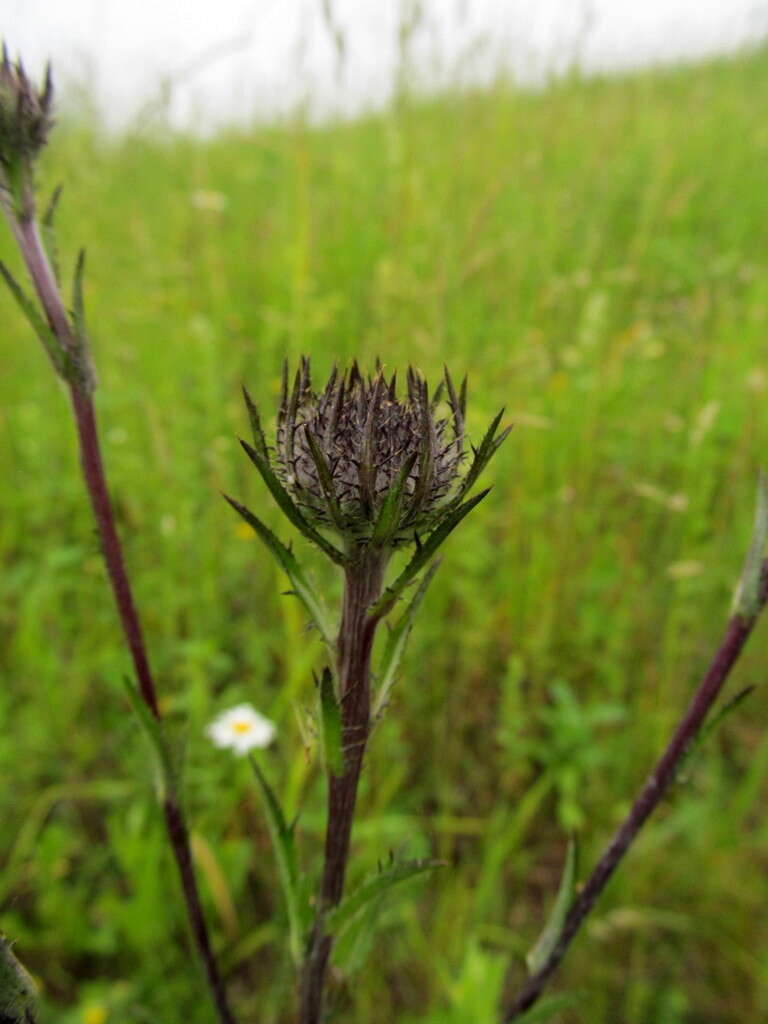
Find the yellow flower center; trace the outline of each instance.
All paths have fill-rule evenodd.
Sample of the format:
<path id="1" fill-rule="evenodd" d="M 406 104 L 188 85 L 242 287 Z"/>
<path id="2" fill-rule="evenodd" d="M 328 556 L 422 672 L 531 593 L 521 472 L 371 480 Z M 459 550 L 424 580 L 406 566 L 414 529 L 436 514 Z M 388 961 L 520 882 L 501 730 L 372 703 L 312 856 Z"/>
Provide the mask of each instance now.
<path id="1" fill-rule="evenodd" d="M 252 727 L 250 722 L 242 721 L 236 721 L 232 723 L 232 728 L 234 732 L 241 735 L 250 732 Z"/>

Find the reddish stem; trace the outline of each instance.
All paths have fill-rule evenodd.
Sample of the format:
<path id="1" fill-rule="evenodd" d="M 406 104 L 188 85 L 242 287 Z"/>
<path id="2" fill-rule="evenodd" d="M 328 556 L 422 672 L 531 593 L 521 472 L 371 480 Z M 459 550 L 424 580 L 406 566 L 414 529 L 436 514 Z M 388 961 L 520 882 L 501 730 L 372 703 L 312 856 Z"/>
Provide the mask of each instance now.
<path id="1" fill-rule="evenodd" d="M 370 708 L 370 661 L 377 620 L 368 616 L 368 609 L 380 597 L 384 565 L 382 555 L 374 553 L 347 567 L 342 618 L 337 647 L 337 664 L 341 705 L 344 771 L 341 776 L 330 775 L 329 784 L 324 866 L 318 914 L 301 974 L 299 988 L 299 1024 L 320 1024 L 322 1017 L 324 988 L 333 939 L 324 929 L 323 916 L 325 911 L 337 905 L 342 898 L 358 787 L 369 730 Z"/>
<path id="2" fill-rule="evenodd" d="M 70 378 L 68 383 L 77 431 L 82 471 L 100 537 L 102 551 L 125 639 L 130 652 L 142 698 L 155 717 L 160 719 L 156 690 L 148 659 L 146 647 L 124 559 L 106 479 L 94 406 L 90 393 L 80 382 Z M 236 1024 L 229 1007 L 223 982 L 212 949 L 192 862 L 188 830 L 177 793 L 169 788 L 163 807 L 167 832 L 177 866 L 190 926 L 220 1024 Z M 75 358 L 87 355 L 73 332 L 56 280 L 34 219 L 9 217 L 11 226 L 49 325 L 66 352 Z"/>
<path id="3" fill-rule="evenodd" d="M 768 598 L 768 560 L 762 567 L 758 608 L 749 618 L 736 614 L 731 618 L 720 646 L 659 761 L 643 786 L 624 821 L 620 826 L 579 894 L 570 906 L 558 941 L 542 967 L 532 975 L 503 1013 L 502 1022 L 506 1024 L 516 1020 L 538 1001 L 547 982 L 562 960 L 570 944 L 643 825 L 657 806 L 675 777 L 682 760 L 695 739 L 745 645 Z"/>

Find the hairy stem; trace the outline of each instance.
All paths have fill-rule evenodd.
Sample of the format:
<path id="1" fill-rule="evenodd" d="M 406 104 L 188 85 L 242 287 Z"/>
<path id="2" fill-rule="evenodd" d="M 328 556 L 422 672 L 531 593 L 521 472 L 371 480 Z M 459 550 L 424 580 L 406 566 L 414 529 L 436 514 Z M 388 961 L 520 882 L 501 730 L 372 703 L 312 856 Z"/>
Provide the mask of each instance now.
<path id="1" fill-rule="evenodd" d="M 155 684 L 151 671 L 143 634 L 126 568 L 106 479 L 94 406 L 90 392 L 71 379 L 68 383 L 77 431 L 82 472 L 96 522 L 103 555 L 126 643 L 129 649 L 142 699 L 156 718 L 160 718 Z M 223 983 L 213 952 L 192 864 L 188 830 L 177 792 L 170 790 L 163 807 L 167 832 L 177 866 L 191 931 L 220 1024 L 236 1024 L 229 1008 Z M 10 216 L 11 226 L 47 321 L 61 344 L 70 355 L 79 356 L 78 347 L 57 282 L 43 245 L 37 223 L 33 218 L 18 218 Z"/>
<path id="2" fill-rule="evenodd" d="M 323 928 L 324 913 L 339 903 L 342 898 L 359 780 L 370 726 L 370 661 L 377 620 L 368 616 L 368 610 L 381 594 L 384 561 L 380 553 L 368 553 L 347 568 L 341 626 L 337 644 L 337 665 L 341 709 L 344 770 L 341 776 L 330 774 L 324 864 L 317 917 L 301 973 L 299 989 L 299 1024 L 317 1024 L 321 1021 L 324 987 L 333 939 Z"/>
<path id="3" fill-rule="evenodd" d="M 505 1010 L 502 1017 L 503 1024 L 517 1020 L 538 1001 L 549 979 L 560 963 L 577 932 L 642 827 L 661 800 L 676 775 L 681 762 L 697 735 L 743 649 L 768 598 L 768 561 L 763 564 L 760 582 L 758 608 L 749 618 L 736 614 L 730 619 L 724 637 L 665 750 L 637 796 L 627 816 L 616 832 L 581 891 L 568 910 L 559 939 L 546 961 L 530 978 Z"/>

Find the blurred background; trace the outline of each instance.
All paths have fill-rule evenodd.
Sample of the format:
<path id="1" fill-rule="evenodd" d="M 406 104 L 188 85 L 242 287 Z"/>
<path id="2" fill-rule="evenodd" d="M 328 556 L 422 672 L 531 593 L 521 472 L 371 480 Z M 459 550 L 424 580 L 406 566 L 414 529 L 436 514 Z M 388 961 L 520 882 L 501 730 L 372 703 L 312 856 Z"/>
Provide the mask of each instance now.
<path id="1" fill-rule="evenodd" d="M 181 3 L 141 0 L 128 4 L 105 0 L 69 0 L 65 5 L 46 0 L 4 0 L 4 38 L 36 69 L 53 58 L 59 81 L 113 128 L 139 123 L 160 106 L 175 127 L 200 133 L 227 124 L 302 110 L 312 115 L 351 114 L 387 103 L 400 82 L 406 55 L 413 82 L 430 89 L 461 83 L 487 83 L 502 74 L 532 86 L 575 68 L 590 72 L 724 53 L 762 37 L 768 27 L 768 7 L 763 0 L 650 0 L 641 4 L 631 0 L 417 0 L 223 0 L 214 9 L 204 0 Z"/>
<path id="2" fill-rule="evenodd" d="M 515 429 L 486 476 L 495 490 L 450 543 L 414 634 L 390 712 L 374 736 L 360 808 L 351 884 L 366 878 L 387 855 L 443 857 L 451 867 L 403 887 L 379 913 L 374 938 L 353 934 L 337 953 L 335 1020 L 371 1024 L 494 1024 L 504 986 L 515 988 L 555 893 L 569 834 L 579 835 L 583 877 L 625 812 L 717 645 L 750 535 L 757 475 L 768 444 L 767 4 L 728 2 L 308 3 L 129 4 L 3 0 L 1 32 L 37 71 L 50 55 L 60 90 L 59 123 L 40 167 L 41 192 L 65 183 L 59 218 L 62 268 L 70 275 L 79 245 L 88 248 L 87 307 L 99 382 L 97 400 L 112 486 L 166 711 L 185 746 L 186 792 L 201 883 L 234 1002 L 243 1021 L 289 1024 L 292 974 L 268 837 L 247 768 L 210 744 L 203 728 L 217 712 L 245 699 L 278 723 L 278 741 L 261 759 L 289 814 L 300 813 L 302 863 L 316 874 L 321 843 L 323 789 L 307 725 L 321 653 L 270 560 L 219 497 L 233 493 L 289 537 L 236 442 L 247 426 L 238 391 L 244 381 L 265 411 L 278 399 L 281 360 L 309 353 L 321 379 L 336 359 L 418 366 L 435 381 L 444 363 L 470 379 L 469 428 L 475 440 L 501 404 Z M 0 924 L 38 980 L 51 1024 L 205 1023 L 211 1019 L 187 953 L 184 919 L 155 801 L 150 755 L 124 701 L 121 679 L 127 667 L 80 478 L 65 396 L 10 298 L 0 294 L 0 774 Z M 768 1017 L 768 821 L 768 708 L 764 688 L 768 627 L 760 625 L 728 687 L 730 697 L 753 683 L 758 689 L 705 740 L 613 881 L 550 991 L 556 999 L 536 1020 L 565 1024 L 762 1024 Z M 311 550 L 296 545 L 333 600 L 339 585 Z M 22 276 L 7 230 L 0 231 L 0 257 Z"/>

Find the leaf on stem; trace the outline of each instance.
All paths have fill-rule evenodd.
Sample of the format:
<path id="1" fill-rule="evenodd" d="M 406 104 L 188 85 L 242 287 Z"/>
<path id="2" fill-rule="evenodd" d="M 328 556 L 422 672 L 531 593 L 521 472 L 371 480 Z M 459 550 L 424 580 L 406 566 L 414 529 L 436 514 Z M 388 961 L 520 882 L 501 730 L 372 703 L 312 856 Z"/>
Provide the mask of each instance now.
<path id="1" fill-rule="evenodd" d="M 320 716 L 323 759 L 327 770 L 336 777 L 340 777 L 344 770 L 344 763 L 342 741 L 342 730 L 340 710 L 334 689 L 332 672 L 326 666 L 323 670 L 318 686 L 320 706 Z"/>
<path id="2" fill-rule="evenodd" d="M 124 676 L 123 681 L 126 693 L 132 708 L 145 733 L 156 756 L 158 795 L 161 802 L 168 792 L 176 790 L 177 772 L 174 766 L 169 746 L 160 720 L 147 705 L 142 697 L 140 692 L 129 677 Z"/>
<path id="3" fill-rule="evenodd" d="M 303 907 L 300 892 L 300 880 L 293 825 L 288 826 L 276 797 L 255 759 L 251 755 L 249 759 L 255 775 L 261 797 L 271 841 L 277 864 L 280 881 L 285 901 L 289 925 L 291 953 L 296 964 L 301 963 L 303 953 L 306 912 L 307 908 Z"/>
<path id="4" fill-rule="evenodd" d="M 311 541 L 321 548 L 325 554 L 338 564 L 342 565 L 345 561 L 344 555 L 332 544 L 323 537 L 306 519 L 278 478 L 268 460 L 261 456 L 258 451 L 246 442 L 241 439 L 241 445 L 261 476 L 279 506 L 289 520 Z"/>
<path id="5" fill-rule="evenodd" d="M 469 470 L 453 503 L 458 504 L 474 485 L 485 467 L 496 452 L 506 439 L 511 431 L 511 426 L 506 428 L 496 438 L 496 433 L 505 410 L 502 408 L 490 424 L 478 448 L 473 447 L 474 457 Z M 465 402 L 465 392 L 463 388 L 461 401 Z"/>
<path id="6" fill-rule="evenodd" d="M 756 685 L 749 685 L 727 700 L 710 718 L 706 719 L 700 731 L 691 742 L 685 752 L 675 772 L 675 778 L 677 782 L 684 782 L 693 761 L 716 730 L 723 724 L 724 720 L 736 710 L 756 689 Z"/>
<path id="7" fill-rule="evenodd" d="M 768 481 L 762 469 L 759 474 L 753 531 L 751 541 L 740 580 L 734 597 L 733 612 L 750 621 L 755 618 L 760 608 L 760 587 L 763 562 L 768 534 Z"/>
<path id="8" fill-rule="evenodd" d="M 391 690 L 394 684 L 413 624 L 414 618 L 429 585 L 440 564 L 440 560 L 436 559 L 423 576 L 415 593 L 399 620 L 389 631 L 379 669 L 378 689 L 373 703 L 372 716 L 374 722 L 386 708 Z"/>
<path id="9" fill-rule="evenodd" d="M 243 505 L 225 494 L 224 498 L 251 527 L 275 557 L 281 567 L 289 577 L 294 592 L 306 609 L 312 621 L 329 647 L 333 647 L 333 633 L 323 601 L 311 584 L 293 552 L 277 538 L 269 528 Z"/>
<path id="10" fill-rule="evenodd" d="M 489 487 L 463 504 L 448 512 L 440 523 L 423 543 L 417 546 L 415 553 L 402 572 L 370 610 L 370 615 L 377 620 L 386 615 L 409 584 L 427 564 L 448 537 L 459 524 L 490 492 Z"/>
<path id="11" fill-rule="evenodd" d="M 573 1007 L 578 999 L 574 994 L 565 993 L 548 997 L 541 1000 L 532 1008 L 520 1016 L 515 1017 L 516 1024 L 551 1024 L 556 1019 L 554 1015 L 560 1011 Z"/>
<path id="12" fill-rule="evenodd" d="M 384 870 L 374 877 L 365 882 L 357 889 L 349 895 L 337 906 L 328 911 L 324 919 L 325 929 L 336 936 L 350 921 L 373 901 L 386 894 L 395 886 L 399 884 L 435 868 L 447 866 L 447 862 L 433 859 L 420 859 L 402 862 Z"/>
<path id="13" fill-rule="evenodd" d="M 33 301 L 26 293 L 5 265 L 0 261 L 0 272 L 13 296 L 46 350 L 57 373 L 62 377 L 66 377 L 68 362 L 68 357 L 63 347 Z"/>
<path id="14" fill-rule="evenodd" d="M 57 283 L 60 284 L 60 275 L 59 254 L 55 228 L 55 217 L 62 192 L 64 186 L 58 185 L 53 192 L 41 222 L 41 232 L 44 246 Z"/>
<path id="15" fill-rule="evenodd" d="M 261 458 L 268 461 L 269 457 L 265 438 L 257 406 L 253 401 L 247 389 L 243 387 L 243 394 L 247 409 L 254 443 L 254 448 L 259 454 Z"/>
<path id="16" fill-rule="evenodd" d="M 577 867 L 577 844 L 575 838 L 569 840 L 566 859 L 557 895 L 546 924 L 539 938 L 526 957 L 526 964 L 530 974 L 534 974 L 545 964 L 560 938 L 568 909 L 572 901 L 575 889 L 575 879 Z"/>

